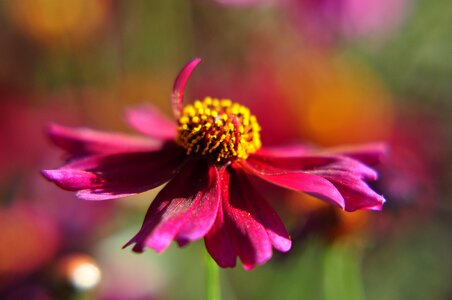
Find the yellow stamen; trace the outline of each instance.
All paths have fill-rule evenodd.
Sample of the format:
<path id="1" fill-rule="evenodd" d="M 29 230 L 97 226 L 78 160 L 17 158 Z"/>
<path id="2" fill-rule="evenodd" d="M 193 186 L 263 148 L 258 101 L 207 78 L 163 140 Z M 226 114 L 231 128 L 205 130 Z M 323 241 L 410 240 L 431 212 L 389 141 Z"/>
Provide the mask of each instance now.
<path id="1" fill-rule="evenodd" d="M 246 159 L 248 155 L 255 152 L 261 147 L 260 134 L 260 128 L 255 116 L 250 113 L 249 109 L 228 99 L 214 99 L 207 97 L 202 101 L 196 100 L 193 105 L 186 105 L 183 110 L 178 122 L 178 134 L 176 142 L 186 149 L 188 155 L 204 155 L 209 157 L 214 161 L 218 163 L 224 163 L 238 159 Z"/>

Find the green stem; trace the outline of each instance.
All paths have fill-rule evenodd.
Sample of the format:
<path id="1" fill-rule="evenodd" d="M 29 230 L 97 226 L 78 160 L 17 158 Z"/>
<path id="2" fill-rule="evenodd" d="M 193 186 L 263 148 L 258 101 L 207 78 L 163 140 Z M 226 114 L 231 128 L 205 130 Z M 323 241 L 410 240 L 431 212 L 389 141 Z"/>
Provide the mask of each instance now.
<path id="1" fill-rule="evenodd" d="M 206 257 L 205 261 L 206 267 L 206 299 L 209 300 L 219 300 L 221 299 L 220 292 L 220 279 L 219 268 L 216 263 L 210 256 L 206 250 Z"/>

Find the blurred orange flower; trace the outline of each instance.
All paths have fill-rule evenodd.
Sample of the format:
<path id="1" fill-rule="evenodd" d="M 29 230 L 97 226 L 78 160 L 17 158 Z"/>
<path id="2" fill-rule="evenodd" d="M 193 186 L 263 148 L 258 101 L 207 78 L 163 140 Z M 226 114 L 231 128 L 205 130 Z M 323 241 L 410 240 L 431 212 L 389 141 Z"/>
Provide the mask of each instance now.
<path id="1" fill-rule="evenodd" d="M 44 264 L 52 258 L 57 250 L 59 238 L 56 224 L 50 219 L 27 206 L 14 206 L 11 208 L 0 208 L 0 286 L 17 276 L 24 275 L 35 270 Z"/>
<path id="2" fill-rule="evenodd" d="M 6 12 L 13 24 L 17 26 L 24 34 L 42 44 L 55 46 L 60 45 L 68 45 L 75 46 L 80 45 L 94 37 L 96 33 L 100 30 L 105 23 L 110 13 L 111 8 L 111 4 L 109 0 L 68 0 L 64 1 L 54 0 L 5 0 L 5 6 Z"/>
<path id="3" fill-rule="evenodd" d="M 283 65 L 279 78 L 287 98 L 292 104 L 294 111 L 298 112 L 299 128 L 300 134 L 305 138 L 324 145 L 333 145 L 347 143 L 358 143 L 386 139 L 392 129 L 393 117 L 393 108 L 391 95 L 385 89 L 382 84 L 372 72 L 363 65 L 357 64 L 344 59 L 316 51 L 304 51 L 302 55 L 297 54 L 292 58 L 286 60 L 291 63 Z"/>

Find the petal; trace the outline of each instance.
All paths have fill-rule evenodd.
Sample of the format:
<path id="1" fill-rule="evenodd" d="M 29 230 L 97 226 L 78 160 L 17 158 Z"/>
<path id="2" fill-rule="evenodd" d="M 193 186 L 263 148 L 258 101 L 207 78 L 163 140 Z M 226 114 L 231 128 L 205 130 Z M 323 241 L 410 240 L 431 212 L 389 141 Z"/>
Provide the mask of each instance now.
<path id="1" fill-rule="evenodd" d="M 182 69 L 178 75 L 175 81 L 173 86 L 172 101 L 172 105 L 173 113 L 176 119 L 179 118 L 183 105 L 183 96 L 186 83 L 191 74 L 199 63 L 201 62 L 201 58 L 195 58 L 188 62 Z"/>
<path id="2" fill-rule="evenodd" d="M 149 104 L 137 106 L 127 110 L 126 115 L 127 122 L 136 130 L 141 133 L 153 138 L 165 140 L 171 140 L 176 137 L 176 133 L 177 127 L 176 123 L 165 116 L 155 107 Z"/>
<path id="3" fill-rule="evenodd" d="M 231 267 L 229 268 L 235 267 L 236 263 L 236 253 L 225 222 L 224 214 L 223 209 L 223 205 L 220 203 L 214 224 L 210 230 L 207 234 L 204 239 L 207 250 L 212 257 L 217 263 L 220 267 L 224 268 Z M 223 187 L 228 187 L 228 182 L 222 181 Z"/>
<path id="4" fill-rule="evenodd" d="M 367 184 L 354 174 L 349 172 L 333 170 L 326 170 L 316 172 L 333 183 L 343 196 L 345 200 L 345 205 L 344 209 L 347 211 L 364 210 L 381 210 L 385 200 L 382 196 L 374 192 Z"/>
<path id="5" fill-rule="evenodd" d="M 94 184 L 97 180 L 97 176 L 91 172 L 77 170 L 67 169 L 69 170 L 62 169 L 57 170 L 44 170 L 41 172 L 44 177 L 50 181 L 54 182 L 60 187 L 67 190 L 74 191 L 80 190 L 90 186 Z"/>
<path id="6" fill-rule="evenodd" d="M 388 146 L 383 143 L 373 143 L 371 144 L 366 144 L 334 147 L 322 150 L 318 150 L 303 144 L 296 144 L 284 146 L 272 147 L 266 147 L 261 149 L 256 153 L 252 155 L 256 156 L 281 158 L 283 157 L 298 157 L 315 154 L 321 156 L 346 156 L 359 161 L 362 163 L 372 166 L 378 164 L 388 151 Z"/>
<path id="7" fill-rule="evenodd" d="M 143 192 L 161 185 L 173 177 L 179 168 L 185 156 L 183 150 L 177 147 L 168 147 L 163 150 L 155 152 L 143 152 L 110 154 L 89 156 L 72 162 L 56 170 L 45 170 L 41 173 L 48 179 L 64 189 L 73 191 L 78 190 L 77 196 L 82 199 L 89 200 L 99 200 L 112 199 L 131 195 Z"/>
<path id="8" fill-rule="evenodd" d="M 338 154 L 350 157 L 361 162 L 372 166 L 378 164 L 381 160 L 388 152 L 388 146 L 383 143 L 376 143 L 372 144 L 367 144 L 356 146 L 345 146 L 330 148 L 322 153 Z"/>
<path id="9" fill-rule="evenodd" d="M 204 195 L 193 209 L 190 216 L 179 231 L 176 238 L 180 246 L 182 246 L 190 242 L 201 238 L 205 236 L 212 226 L 216 218 L 217 212 L 221 201 L 220 192 L 221 189 L 219 175 L 216 166 L 213 165 L 209 167 L 209 185 Z"/>
<path id="10" fill-rule="evenodd" d="M 125 152 L 148 151 L 159 149 L 162 146 L 160 142 L 124 134 L 106 132 L 98 131 L 86 128 L 71 128 L 62 126 L 55 124 L 50 124 L 47 129 L 48 134 L 51 140 L 59 147 L 72 154 L 82 155 L 91 154 L 102 154 L 120 152 Z"/>
<path id="11" fill-rule="evenodd" d="M 266 230 L 259 220 L 259 217 L 254 209 L 247 196 L 246 188 L 240 181 L 234 169 L 228 169 L 231 173 L 230 178 L 229 193 L 224 190 L 222 201 L 223 205 L 224 215 L 228 232 L 232 241 L 237 254 L 240 258 L 246 270 L 251 270 L 257 265 L 263 264 L 271 258 L 272 254 L 272 245 Z"/>
<path id="12" fill-rule="evenodd" d="M 135 243 L 133 250 L 137 252 L 143 251 L 144 247 L 149 247 L 159 252 L 164 251 L 175 238 L 179 231 L 190 218 L 200 203 L 219 200 L 211 198 L 218 198 L 219 192 L 218 178 L 216 168 L 209 168 L 206 161 L 195 159 L 187 161 L 179 173 L 166 185 L 153 202 L 148 210 L 143 224 L 140 230 L 124 247 L 129 245 Z M 211 225 L 206 222 L 202 225 L 208 226 L 209 228 L 198 228 L 196 232 L 192 235 L 185 233 L 189 238 L 197 236 L 201 230 L 205 232 L 209 230 Z M 208 217 L 214 220 L 216 211 L 209 213 Z"/>
<path id="13" fill-rule="evenodd" d="M 323 155 L 316 154 L 316 156 L 286 157 L 280 157 L 272 156 L 268 157 L 260 156 L 250 156 L 246 162 L 241 162 L 245 169 L 251 173 L 275 184 L 304 192 L 336 204 L 348 211 L 360 209 L 371 209 L 375 210 L 380 209 L 384 202 L 384 198 L 373 191 L 365 182 L 365 180 L 377 180 L 377 174 L 375 170 L 354 159 L 340 155 L 323 154 Z"/>
<path id="14" fill-rule="evenodd" d="M 263 163 L 278 169 L 290 171 L 308 171 L 327 168 L 348 171 L 355 173 L 365 179 L 372 180 L 376 180 L 378 176 L 377 172 L 373 169 L 358 161 L 342 155 L 322 154 L 315 153 L 313 154 L 306 153 L 308 154 L 297 156 L 270 156 L 258 155 L 260 156 L 253 155 L 247 160 L 251 162 L 257 161 L 257 165 Z"/>
<path id="15" fill-rule="evenodd" d="M 291 170 L 276 168 L 262 161 L 250 157 L 246 161 L 242 161 L 241 164 L 246 171 L 276 185 L 284 187 L 309 194 L 313 196 L 344 208 L 344 199 L 340 193 L 333 184 L 326 179 L 320 176 L 301 171 Z"/>
<path id="16" fill-rule="evenodd" d="M 276 249 L 282 252 L 287 252 L 291 247 L 291 239 L 284 225 L 275 211 L 261 195 L 253 186 L 243 171 L 239 171 L 238 174 L 242 190 L 243 196 L 254 209 L 259 220 L 266 230 L 272 244 Z"/>
<path id="17" fill-rule="evenodd" d="M 268 157 L 273 157 L 271 156 L 280 157 L 296 157 L 304 155 L 310 152 L 311 150 L 308 146 L 300 144 L 292 144 L 294 145 L 281 146 L 273 147 L 275 146 L 262 148 L 256 153 L 252 155 L 254 155 Z"/>

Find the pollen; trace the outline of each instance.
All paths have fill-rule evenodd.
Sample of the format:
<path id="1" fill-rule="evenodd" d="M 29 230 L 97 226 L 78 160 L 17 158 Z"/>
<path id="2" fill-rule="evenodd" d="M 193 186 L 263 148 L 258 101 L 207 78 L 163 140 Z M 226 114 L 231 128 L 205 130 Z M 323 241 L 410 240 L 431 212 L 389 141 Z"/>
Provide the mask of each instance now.
<path id="1" fill-rule="evenodd" d="M 198 155 L 207 156 L 217 163 L 226 163 L 230 161 L 247 158 L 249 154 L 256 152 L 261 147 L 260 134 L 260 127 L 255 116 L 251 114 L 249 109 L 228 99 L 216 99 L 207 97 L 202 101 L 198 100 L 191 104 L 185 106 L 178 121 L 178 135 L 176 141 L 179 145 L 185 148 L 188 155 Z"/>

